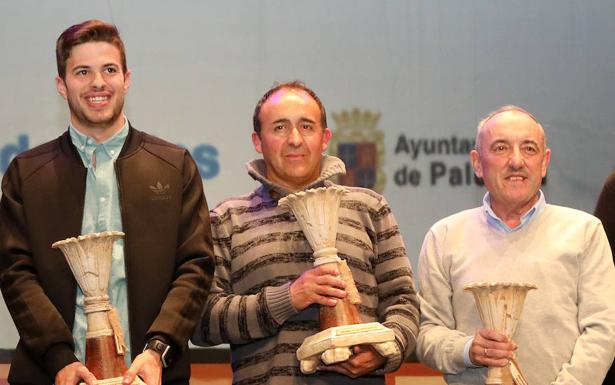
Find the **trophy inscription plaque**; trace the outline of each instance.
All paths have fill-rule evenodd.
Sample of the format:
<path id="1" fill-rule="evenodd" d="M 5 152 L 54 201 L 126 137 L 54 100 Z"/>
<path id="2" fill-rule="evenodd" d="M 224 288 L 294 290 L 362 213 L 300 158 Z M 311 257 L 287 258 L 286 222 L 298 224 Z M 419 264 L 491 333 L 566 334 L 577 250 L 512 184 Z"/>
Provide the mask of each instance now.
<path id="1" fill-rule="evenodd" d="M 348 265 L 337 255 L 336 240 L 339 208 L 342 196 L 349 191 L 339 185 L 312 189 L 288 195 L 279 201 L 279 206 L 286 207 L 291 210 L 314 252 L 314 266 L 329 264 L 340 272 L 340 277 L 345 281 L 347 296 L 342 300 L 338 300 L 336 306 L 320 306 L 320 326 L 321 332 L 306 338 L 297 352 L 297 357 L 300 361 L 301 372 L 308 374 L 315 372 L 320 359 L 327 365 L 348 360 L 352 354 L 352 345 L 370 344 L 382 355 L 386 357 L 396 353 L 393 331 L 377 322 L 362 323 L 357 307 L 361 300 Z"/>
<path id="2" fill-rule="evenodd" d="M 511 339 L 514 334 L 521 315 L 527 292 L 538 287 L 534 284 L 507 282 L 487 283 L 477 282 L 464 285 L 464 290 L 472 292 L 481 319 L 485 327 L 496 330 Z M 485 384 L 490 385 L 528 385 L 514 357 L 512 363 L 505 367 L 489 367 Z"/>
<path id="3" fill-rule="evenodd" d="M 84 304 L 87 321 L 86 348 L 86 366 L 98 380 L 99 385 L 110 385 L 121 384 L 123 375 L 127 369 L 124 357 L 126 347 L 121 326 L 117 313 L 110 303 L 108 293 L 109 278 L 111 271 L 113 243 L 125 235 L 118 231 L 106 231 L 66 239 L 53 243 L 52 247 L 60 249 L 64 255 L 76 280 L 84 295 Z M 141 383 L 137 376 L 134 384 Z"/>

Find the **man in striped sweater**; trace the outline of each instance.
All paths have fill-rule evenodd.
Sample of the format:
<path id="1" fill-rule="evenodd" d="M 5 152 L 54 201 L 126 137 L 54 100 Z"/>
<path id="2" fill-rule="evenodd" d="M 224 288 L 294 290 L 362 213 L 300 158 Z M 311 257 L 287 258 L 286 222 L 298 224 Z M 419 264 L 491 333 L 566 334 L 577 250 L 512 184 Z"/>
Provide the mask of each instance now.
<path id="1" fill-rule="evenodd" d="M 328 179 L 346 171 L 341 159 L 323 155 L 332 134 L 327 127 L 324 107 L 313 91 L 300 82 L 279 84 L 269 90 L 257 104 L 253 118 L 254 130 L 252 137 L 255 148 L 264 157 L 248 163 L 248 175 L 263 184 L 252 193 L 223 201 L 211 213 L 216 261 L 215 281 L 200 324 L 193 339 L 195 343 L 211 345 L 231 343 L 233 384 L 384 384 L 384 373 L 396 370 L 414 349 L 418 328 L 418 304 L 410 265 L 398 226 L 385 199 L 369 189 L 351 187 L 341 202 L 337 240 L 338 255 L 347 261 L 353 275 L 362 300 L 359 310 L 363 322 L 379 321 L 394 331 L 397 353 L 386 359 L 369 346 L 356 346 L 350 359 L 344 363 L 320 367 L 316 374 L 306 375 L 300 372 L 296 351 L 305 338 L 319 332 L 319 306 L 331 306 L 346 295 L 344 282 L 333 269 L 325 266 L 313 267 L 312 250 L 294 217 L 284 208 L 278 207 L 278 200 L 290 193 L 332 184 Z"/>

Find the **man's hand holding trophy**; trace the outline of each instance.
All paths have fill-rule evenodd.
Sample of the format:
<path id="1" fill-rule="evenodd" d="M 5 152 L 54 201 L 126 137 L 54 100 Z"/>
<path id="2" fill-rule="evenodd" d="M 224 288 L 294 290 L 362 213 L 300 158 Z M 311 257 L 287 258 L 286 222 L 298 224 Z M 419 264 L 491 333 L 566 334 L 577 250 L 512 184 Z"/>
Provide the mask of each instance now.
<path id="1" fill-rule="evenodd" d="M 62 240 L 54 243 L 51 247 L 60 249 L 64 255 L 79 286 L 84 294 L 84 302 L 87 319 L 86 350 L 86 367 L 98 380 L 98 385 L 110 385 L 121 384 L 123 376 L 127 369 L 124 357 L 126 348 L 118 314 L 109 302 L 108 287 L 111 268 L 113 244 L 125 234 L 118 231 L 105 231 Z M 134 385 L 143 383 L 137 376 Z"/>
<path id="2" fill-rule="evenodd" d="M 279 201 L 279 205 L 290 209 L 296 219 L 314 252 L 314 266 L 327 266 L 336 271 L 345 283 L 346 296 L 336 301 L 335 306 L 320 306 L 320 332 L 305 339 L 296 354 L 300 362 L 301 371 L 307 374 L 314 373 L 320 364 L 330 365 L 348 360 L 353 355 L 353 347 L 359 345 L 371 345 L 383 357 L 393 355 L 397 350 L 393 331 L 377 322 L 362 323 L 357 307 L 361 300 L 351 272 L 345 260 L 338 257 L 335 245 L 337 232 L 339 208 L 342 196 L 348 192 L 344 187 L 332 186 L 312 189 L 288 195 Z"/>

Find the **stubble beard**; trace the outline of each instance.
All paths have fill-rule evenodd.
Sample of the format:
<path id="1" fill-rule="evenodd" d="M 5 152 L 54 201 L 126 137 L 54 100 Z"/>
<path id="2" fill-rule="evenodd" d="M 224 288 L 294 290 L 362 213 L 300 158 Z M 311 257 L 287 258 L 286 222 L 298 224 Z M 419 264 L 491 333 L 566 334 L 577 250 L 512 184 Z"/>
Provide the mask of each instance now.
<path id="1" fill-rule="evenodd" d="M 97 112 L 89 112 L 86 107 L 82 107 L 79 103 L 71 98 L 67 99 L 70 112 L 76 119 L 78 123 L 88 128 L 103 129 L 111 127 L 119 118 L 122 114 L 124 102 L 123 98 L 116 100 L 115 104 L 109 106 L 111 109 L 111 113 L 109 117 L 105 117 L 108 111 L 102 111 L 102 116 L 98 117 L 99 113 Z"/>

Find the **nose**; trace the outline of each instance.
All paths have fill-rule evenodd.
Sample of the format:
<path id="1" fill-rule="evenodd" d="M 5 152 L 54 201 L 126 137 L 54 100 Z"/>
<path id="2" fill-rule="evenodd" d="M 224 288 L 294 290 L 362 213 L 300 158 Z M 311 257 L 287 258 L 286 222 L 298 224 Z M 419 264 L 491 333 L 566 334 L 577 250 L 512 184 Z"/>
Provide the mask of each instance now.
<path id="1" fill-rule="evenodd" d="M 515 148 L 510 155 L 509 162 L 510 167 L 513 169 L 520 169 L 523 165 L 523 157 L 521 152 L 519 148 Z"/>
<path id="2" fill-rule="evenodd" d="M 300 146 L 303 141 L 303 137 L 302 136 L 297 128 L 298 127 L 293 127 L 290 131 L 288 135 L 287 141 L 290 145 L 295 146 Z"/>
<path id="3" fill-rule="evenodd" d="M 92 75 L 92 79 L 90 83 L 91 87 L 98 89 L 104 88 L 105 84 L 106 84 L 104 80 L 103 74 L 95 71 Z"/>

